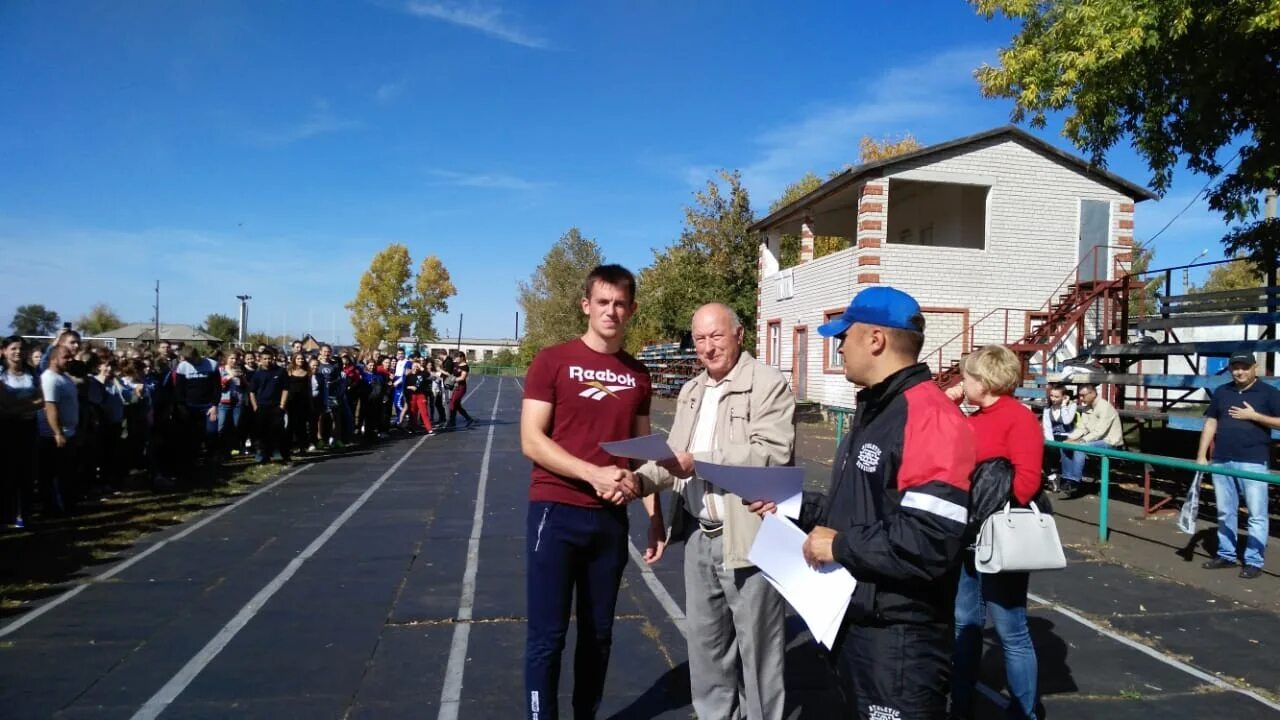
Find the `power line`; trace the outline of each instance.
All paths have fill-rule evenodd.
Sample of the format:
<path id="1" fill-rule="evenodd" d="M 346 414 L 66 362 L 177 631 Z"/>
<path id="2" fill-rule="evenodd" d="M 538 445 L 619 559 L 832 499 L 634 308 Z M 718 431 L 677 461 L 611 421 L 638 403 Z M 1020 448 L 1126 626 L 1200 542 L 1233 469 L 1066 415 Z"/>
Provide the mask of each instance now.
<path id="1" fill-rule="evenodd" d="M 1233 157 L 1225 163 L 1218 173 L 1208 179 L 1204 185 L 1179 212 L 1174 215 L 1159 231 L 1145 241 L 1139 243 L 1135 248 L 1140 251 L 1153 242 L 1186 212 L 1198 200 L 1206 193 L 1209 187 L 1235 160 L 1239 158 L 1240 153 L 1238 150 Z"/>

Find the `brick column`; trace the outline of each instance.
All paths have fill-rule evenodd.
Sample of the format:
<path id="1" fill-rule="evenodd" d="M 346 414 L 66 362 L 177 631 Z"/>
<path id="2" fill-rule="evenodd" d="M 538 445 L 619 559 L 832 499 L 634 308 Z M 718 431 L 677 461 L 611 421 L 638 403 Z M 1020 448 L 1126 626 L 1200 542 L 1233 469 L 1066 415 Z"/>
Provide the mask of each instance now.
<path id="1" fill-rule="evenodd" d="M 1114 231 L 1114 245 L 1123 247 L 1114 250 L 1114 260 L 1121 265 L 1121 270 L 1128 271 L 1134 258 L 1131 248 L 1134 244 L 1134 220 L 1135 204 L 1130 201 L 1123 201 L 1115 205 L 1115 217 L 1116 227 Z"/>
<path id="2" fill-rule="evenodd" d="M 874 179 L 867 181 L 861 189 L 857 211 L 856 251 L 857 279 L 858 284 L 876 284 L 880 282 L 881 250 L 885 242 L 887 227 L 888 179 Z"/>
<path id="3" fill-rule="evenodd" d="M 812 228 L 813 222 L 811 218 L 806 217 L 802 223 L 800 235 L 800 242 L 799 263 L 805 263 L 814 259 L 814 234 Z"/>

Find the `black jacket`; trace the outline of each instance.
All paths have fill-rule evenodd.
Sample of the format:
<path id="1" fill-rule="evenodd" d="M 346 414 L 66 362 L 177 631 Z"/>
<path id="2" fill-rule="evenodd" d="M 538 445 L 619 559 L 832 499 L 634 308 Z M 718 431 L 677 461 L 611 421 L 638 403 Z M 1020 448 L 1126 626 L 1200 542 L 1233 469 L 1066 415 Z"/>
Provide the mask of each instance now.
<path id="1" fill-rule="evenodd" d="M 845 622 L 868 625 L 932 622 L 952 623 L 955 594 L 966 528 L 970 477 L 975 465 L 975 446 L 969 425 L 955 404 L 932 382 L 929 369 L 921 363 L 895 373 L 876 386 L 860 391 L 854 420 L 834 459 L 831 488 L 825 495 L 807 493 L 800 524 L 807 529 L 820 525 L 837 530 L 832 554 L 858 581 Z"/>

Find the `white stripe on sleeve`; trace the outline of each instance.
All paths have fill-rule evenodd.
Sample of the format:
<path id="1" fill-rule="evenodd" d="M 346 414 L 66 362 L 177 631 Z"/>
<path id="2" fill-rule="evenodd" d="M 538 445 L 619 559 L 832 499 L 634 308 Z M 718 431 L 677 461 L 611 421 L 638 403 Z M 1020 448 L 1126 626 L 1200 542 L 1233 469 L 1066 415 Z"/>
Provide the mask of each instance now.
<path id="1" fill-rule="evenodd" d="M 922 510 L 963 524 L 968 522 L 968 512 L 966 507 L 936 496 L 914 491 L 908 491 L 903 495 L 900 503 L 901 507 Z"/>

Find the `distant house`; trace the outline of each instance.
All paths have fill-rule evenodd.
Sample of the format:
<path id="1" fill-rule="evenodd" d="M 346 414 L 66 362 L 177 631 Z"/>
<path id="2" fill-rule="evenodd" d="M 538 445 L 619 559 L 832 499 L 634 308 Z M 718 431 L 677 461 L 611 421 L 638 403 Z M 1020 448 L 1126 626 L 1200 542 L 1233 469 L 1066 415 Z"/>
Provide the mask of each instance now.
<path id="1" fill-rule="evenodd" d="M 1081 280 L 1117 278 L 1128 268 L 1132 255 L 1135 203 L 1155 197 L 1143 187 L 1094 166 L 1014 127 L 1002 127 L 842 171 L 813 191 L 755 223 L 751 229 L 767 238 L 760 246 L 758 294 L 758 357 L 788 374 L 797 397 L 830 406 L 854 407 L 856 389 L 846 381 L 835 343 L 819 337 L 817 327 L 842 312 L 852 296 L 864 288 L 889 284 L 913 294 L 924 310 L 927 331 L 922 358 L 937 373 L 977 345 L 1014 342 L 1039 321 L 1066 279 L 1079 271 Z M 814 236 L 847 237 L 849 248 L 814 260 Z M 779 261 L 782 236 L 800 236 L 800 264 L 782 269 Z M 1072 337 L 1061 355 L 1074 355 L 1082 338 Z"/>
<path id="2" fill-rule="evenodd" d="M 99 337 L 114 339 L 117 348 L 126 348 L 139 345 L 152 345 L 161 340 L 173 343 L 222 343 L 221 339 L 189 325 L 175 324 L 160 324 L 158 339 L 156 333 L 155 323 L 133 323 L 108 331 L 99 333 Z"/>
<path id="3" fill-rule="evenodd" d="M 519 352 L 519 341 L 515 339 L 443 338 L 419 344 L 414 338 L 402 338 L 397 346 L 409 353 L 417 351 L 425 355 L 442 356 L 451 351 L 462 349 L 469 361 L 483 363 L 492 361 L 494 357 L 504 350 Z"/>

